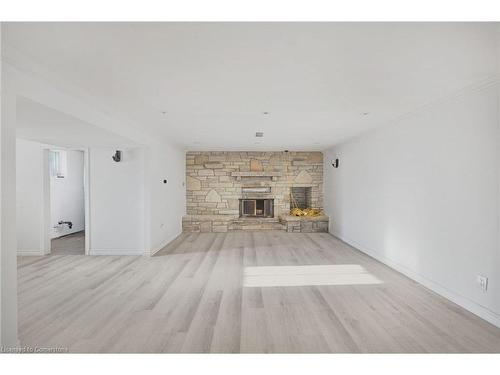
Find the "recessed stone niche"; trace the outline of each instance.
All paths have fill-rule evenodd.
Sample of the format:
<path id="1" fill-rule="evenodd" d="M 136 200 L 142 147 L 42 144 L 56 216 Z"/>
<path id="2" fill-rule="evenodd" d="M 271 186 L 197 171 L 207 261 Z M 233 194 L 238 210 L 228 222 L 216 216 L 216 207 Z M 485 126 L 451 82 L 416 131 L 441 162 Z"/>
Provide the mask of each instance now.
<path id="1" fill-rule="evenodd" d="M 183 220 L 184 231 L 216 231 L 220 232 L 250 228 L 254 230 L 261 228 L 282 229 L 286 230 L 286 223 L 278 218 L 289 215 L 291 203 L 290 192 L 292 187 L 307 187 L 307 198 L 311 207 L 323 208 L 323 157 L 322 152 L 211 152 L 186 152 L 186 198 L 187 214 Z M 273 217 L 260 218 L 240 217 L 241 199 L 273 199 Z"/>
<path id="2" fill-rule="evenodd" d="M 298 187 L 294 186 L 290 188 L 290 195 L 291 203 L 292 207 L 296 207 L 302 209 L 308 208 L 312 206 L 311 203 L 311 187 Z"/>

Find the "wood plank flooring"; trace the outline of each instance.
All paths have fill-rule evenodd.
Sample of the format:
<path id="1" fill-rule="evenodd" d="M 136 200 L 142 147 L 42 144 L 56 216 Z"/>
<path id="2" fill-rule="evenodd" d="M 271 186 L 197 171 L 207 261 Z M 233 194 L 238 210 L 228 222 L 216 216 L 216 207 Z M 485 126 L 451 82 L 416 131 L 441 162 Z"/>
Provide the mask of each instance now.
<path id="1" fill-rule="evenodd" d="M 67 235 L 63 237 L 56 238 L 51 240 L 51 255 L 85 255 L 85 232 L 81 231 L 71 234 Z"/>
<path id="2" fill-rule="evenodd" d="M 411 352 L 500 352 L 500 330 L 391 269 L 325 233 L 296 234 L 279 231 L 184 234 L 154 257 L 60 255 L 41 257 L 20 257 L 18 261 L 19 295 L 19 334 L 22 345 L 65 347 L 71 352 L 245 352 L 285 353 L 360 352 L 388 353 Z M 317 285 L 243 287 L 245 267 L 335 265 L 359 265 L 382 283 L 371 284 Z"/>

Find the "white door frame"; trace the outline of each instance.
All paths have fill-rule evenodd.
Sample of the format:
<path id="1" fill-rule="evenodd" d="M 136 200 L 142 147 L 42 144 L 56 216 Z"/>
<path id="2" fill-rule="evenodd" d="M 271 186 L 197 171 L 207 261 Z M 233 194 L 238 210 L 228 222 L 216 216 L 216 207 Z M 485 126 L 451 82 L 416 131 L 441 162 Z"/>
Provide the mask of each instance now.
<path id="1" fill-rule="evenodd" d="M 52 229 L 51 220 L 50 187 L 50 174 L 48 158 L 50 149 L 59 149 L 69 151 L 83 151 L 83 171 L 84 179 L 83 183 L 84 189 L 84 211 L 85 221 L 84 225 L 85 233 L 85 255 L 90 255 L 90 247 L 91 229 L 90 220 L 90 194 L 89 171 L 90 158 L 89 157 L 89 148 L 76 148 L 47 145 L 42 149 L 43 155 L 43 171 L 44 181 L 43 186 L 43 216 L 42 225 L 41 248 L 46 256 L 51 253 L 51 233 Z"/>
<path id="2" fill-rule="evenodd" d="M 90 152 L 89 148 L 83 148 L 84 158 L 84 205 L 85 225 L 84 223 L 85 231 L 85 255 L 90 255 L 90 241 L 91 237 L 90 224 L 90 176 Z"/>

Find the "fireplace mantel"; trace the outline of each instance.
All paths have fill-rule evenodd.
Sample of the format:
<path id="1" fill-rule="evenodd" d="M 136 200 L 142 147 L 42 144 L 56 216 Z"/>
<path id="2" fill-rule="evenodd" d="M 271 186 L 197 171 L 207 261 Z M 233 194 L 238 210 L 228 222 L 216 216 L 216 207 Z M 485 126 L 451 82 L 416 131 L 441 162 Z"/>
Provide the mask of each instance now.
<path id="1" fill-rule="evenodd" d="M 245 172 L 231 172 L 231 176 L 235 177 L 239 182 L 243 178 L 254 178 L 267 177 L 271 179 L 272 181 L 276 181 L 279 176 L 280 178 L 283 174 L 280 172 L 254 172 L 249 171 Z"/>

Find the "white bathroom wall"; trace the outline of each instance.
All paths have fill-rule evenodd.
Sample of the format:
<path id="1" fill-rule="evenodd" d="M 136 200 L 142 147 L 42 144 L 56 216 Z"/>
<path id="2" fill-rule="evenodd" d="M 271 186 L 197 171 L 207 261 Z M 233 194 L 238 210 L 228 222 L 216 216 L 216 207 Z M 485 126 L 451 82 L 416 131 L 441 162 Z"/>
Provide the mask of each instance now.
<path id="1" fill-rule="evenodd" d="M 54 238 L 85 230 L 85 211 L 84 188 L 84 152 L 76 150 L 65 150 L 66 158 L 66 174 L 64 178 L 58 178 L 55 176 L 50 176 L 50 208 L 51 238 Z M 67 225 L 58 225 L 58 221 L 69 221 L 73 223 L 71 230 Z"/>
<path id="2" fill-rule="evenodd" d="M 499 153 L 498 84 L 468 90 L 451 99 L 431 106 L 388 125 L 328 150 L 325 155 L 325 208 L 331 219 L 331 232 L 336 236 L 404 273 L 446 297 L 495 324 L 500 325 L 500 261 L 498 237 L 499 193 Z M 489 277 L 488 291 L 483 293 L 476 280 L 478 274 Z M 337 156 L 340 160 L 340 167 L 334 170 L 329 162 Z"/>
<path id="3" fill-rule="evenodd" d="M 124 149 L 121 162 L 113 162 L 112 157 L 116 150 L 111 148 L 91 148 L 89 152 L 90 220 L 90 255 L 114 254 L 119 255 L 140 255 L 149 251 L 146 244 L 145 205 L 145 157 L 143 148 Z"/>

